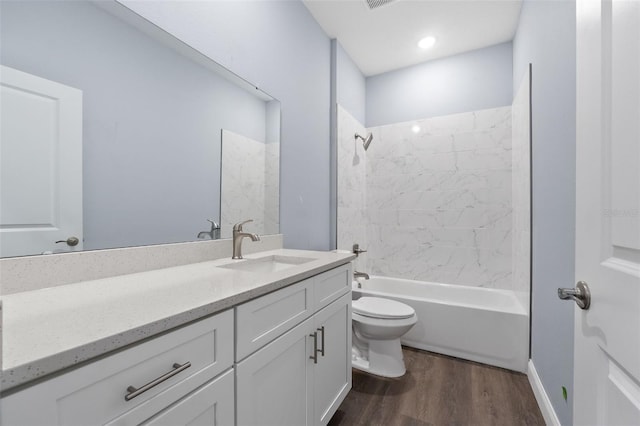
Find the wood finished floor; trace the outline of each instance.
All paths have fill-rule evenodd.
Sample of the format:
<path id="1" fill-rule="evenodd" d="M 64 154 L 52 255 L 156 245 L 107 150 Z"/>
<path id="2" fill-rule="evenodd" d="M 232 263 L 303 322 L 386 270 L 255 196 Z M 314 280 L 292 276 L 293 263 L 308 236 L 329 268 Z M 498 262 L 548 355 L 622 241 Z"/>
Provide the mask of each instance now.
<path id="1" fill-rule="evenodd" d="M 543 418 L 537 405 L 526 375 L 502 369 L 410 348 L 403 347 L 407 374 L 399 379 L 385 379 L 353 369 L 353 388 L 329 423 L 329 426 L 381 425 L 388 426 L 417 426 L 464 425 L 493 426 L 545 425 Z"/>

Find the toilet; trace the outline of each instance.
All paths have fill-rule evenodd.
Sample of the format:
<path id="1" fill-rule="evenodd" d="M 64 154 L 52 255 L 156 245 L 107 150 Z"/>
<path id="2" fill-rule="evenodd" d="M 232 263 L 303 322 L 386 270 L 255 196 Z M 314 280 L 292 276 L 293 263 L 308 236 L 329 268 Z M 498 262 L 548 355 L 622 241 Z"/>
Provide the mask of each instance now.
<path id="1" fill-rule="evenodd" d="M 353 330 L 352 361 L 352 367 L 383 377 L 399 377 L 405 374 L 406 370 L 402 353 L 400 338 L 412 328 L 417 322 L 417 317 L 413 308 L 405 304 L 389 299 L 374 297 L 363 297 L 352 301 L 352 326 Z"/>

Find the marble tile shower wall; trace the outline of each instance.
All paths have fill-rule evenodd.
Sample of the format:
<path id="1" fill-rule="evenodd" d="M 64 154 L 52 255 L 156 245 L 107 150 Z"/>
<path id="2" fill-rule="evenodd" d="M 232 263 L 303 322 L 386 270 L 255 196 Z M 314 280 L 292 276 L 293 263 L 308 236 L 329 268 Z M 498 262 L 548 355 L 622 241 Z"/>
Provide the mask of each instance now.
<path id="1" fill-rule="evenodd" d="M 356 141 L 354 135 L 358 133 L 364 136 L 366 131 L 363 125 L 356 120 L 353 116 L 338 104 L 337 113 L 337 226 L 337 248 L 341 250 L 351 250 L 354 243 L 358 243 L 363 248 L 368 247 L 367 234 L 366 187 L 366 169 L 367 159 L 361 140 Z M 367 252 L 359 256 L 354 262 L 354 270 L 367 272 Z"/>
<path id="2" fill-rule="evenodd" d="M 512 289 L 512 151 L 511 106 L 426 119 L 372 128 L 374 139 L 366 155 L 366 189 L 358 194 L 352 189 L 341 198 L 366 195 L 366 226 L 368 249 L 368 272 L 373 274 L 452 284 Z M 341 200 L 345 205 L 356 201 Z"/>
<path id="3" fill-rule="evenodd" d="M 279 233 L 279 198 L 280 160 L 280 143 L 267 143 L 265 146 L 265 187 L 264 192 L 265 196 L 264 205 L 264 234 L 275 234 Z"/>
<path id="4" fill-rule="evenodd" d="M 253 218 L 253 223 L 247 225 L 247 231 L 261 234 L 265 234 L 265 144 L 239 134 L 222 129 L 222 164 L 221 187 L 221 210 L 220 214 L 221 238 L 231 238 L 233 225 L 239 221 Z"/>

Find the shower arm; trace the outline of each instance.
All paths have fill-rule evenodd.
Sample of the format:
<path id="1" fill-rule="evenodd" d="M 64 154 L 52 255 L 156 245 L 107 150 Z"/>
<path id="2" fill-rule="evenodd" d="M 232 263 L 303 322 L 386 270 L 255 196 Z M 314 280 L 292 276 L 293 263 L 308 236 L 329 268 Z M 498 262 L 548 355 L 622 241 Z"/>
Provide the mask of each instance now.
<path id="1" fill-rule="evenodd" d="M 362 136 L 357 133 L 356 132 L 354 136 L 356 140 L 360 138 L 363 142 L 364 147 L 365 151 L 367 150 L 370 144 L 373 139 L 373 137 L 372 133 L 369 133 L 366 137 L 366 138 Z"/>

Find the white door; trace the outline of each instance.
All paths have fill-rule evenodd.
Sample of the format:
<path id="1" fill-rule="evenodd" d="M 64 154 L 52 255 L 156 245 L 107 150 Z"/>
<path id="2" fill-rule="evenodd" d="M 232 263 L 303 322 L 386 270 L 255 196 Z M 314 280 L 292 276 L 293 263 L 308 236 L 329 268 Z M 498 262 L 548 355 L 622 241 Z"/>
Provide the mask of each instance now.
<path id="1" fill-rule="evenodd" d="M 64 251 L 82 249 L 82 94 L 80 90 L 22 72 L 2 65 L 0 73 L 0 257 L 38 254 L 49 251 Z M 79 239 L 76 245 L 65 243 L 71 236 Z"/>
<path id="2" fill-rule="evenodd" d="M 576 425 L 640 425 L 640 0 L 577 0 L 577 123 L 576 280 L 585 281 L 590 288 L 592 301 L 589 310 L 575 309 L 574 420 Z"/>

